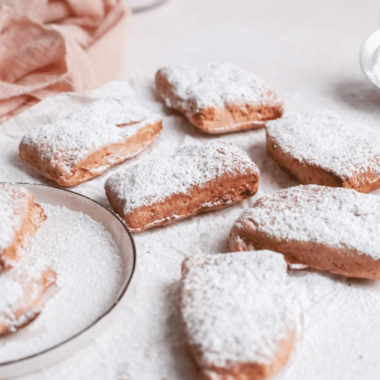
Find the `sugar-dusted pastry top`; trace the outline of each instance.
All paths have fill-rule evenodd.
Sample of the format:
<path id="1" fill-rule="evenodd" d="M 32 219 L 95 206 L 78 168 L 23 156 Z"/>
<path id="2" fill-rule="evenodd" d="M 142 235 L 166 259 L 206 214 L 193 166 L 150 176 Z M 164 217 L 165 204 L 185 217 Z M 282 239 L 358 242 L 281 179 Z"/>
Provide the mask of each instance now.
<path id="1" fill-rule="evenodd" d="M 19 230 L 23 222 L 23 210 L 26 210 L 32 196 L 29 191 L 19 186 L 4 184 L 0 186 L 0 253 L 12 244 L 17 230 Z"/>
<path id="2" fill-rule="evenodd" d="M 111 144 L 120 143 L 133 136 L 142 128 L 148 125 L 157 123 L 161 121 L 161 117 L 127 99 L 114 99 L 109 98 L 96 101 L 80 109 L 69 116 L 52 124 L 45 125 L 30 131 L 23 137 L 21 144 L 29 149 L 33 149 L 43 160 L 48 162 L 53 168 L 57 168 L 71 176 L 73 167 L 90 153 Z"/>
<path id="3" fill-rule="evenodd" d="M 317 166 L 334 173 L 335 175 L 344 180 L 356 174 L 370 172 L 375 175 L 380 175 L 380 149 L 375 146 L 369 141 L 353 126 L 345 122 L 333 113 L 327 112 L 317 112 L 309 114 L 295 114 L 273 121 L 267 122 L 267 134 L 272 139 L 274 144 L 293 157 L 304 163 Z"/>
<path id="4" fill-rule="evenodd" d="M 160 69 L 160 73 L 165 76 L 167 80 L 173 88 L 173 92 L 177 95 L 174 97 L 165 97 L 165 102 L 168 107 L 181 108 L 184 110 L 199 111 L 207 107 L 223 107 L 227 105 L 246 105 L 259 106 L 263 103 L 278 101 L 276 96 L 273 92 L 261 79 L 250 72 L 232 64 L 224 63 L 208 63 L 195 66 L 179 65 L 167 67 Z"/>
<path id="5" fill-rule="evenodd" d="M 106 188 L 112 192 L 123 205 L 124 214 L 129 214 L 139 207 L 147 206 L 164 201 L 175 194 L 187 194 L 194 187 L 202 187 L 211 181 L 226 175 L 233 177 L 247 174 L 258 173 L 257 167 L 251 160 L 247 154 L 232 143 L 222 140 L 215 140 L 199 145 L 187 146 L 179 150 L 175 155 L 142 163 L 130 168 L 118 172 L 110 177 L 106 183 Z"/>
<path id="6" fill-rule="evenodd" d="M 318 243 L 327 245 L 332 247 L 354 249 L 360 254 L 365 254 L 380 260 L 380 196 L 363 194 L 353 190 L 309 185 L 292 187 L 261 198 L 237 220 L 234 226 L 243 228 L 244 222 L 253 223 L 257 231 L 280 240 L 292 240 Z"/>
<path id="7" fill-rule="evenodd" d="M 247 363 L 270 364 L 276 355 L 279 343 L 295 328 L 295 316 L 289 294 L 287 278 L 287 265 L 282 255 L 269 251 L 255 251 L 190 257 L 183 263 L 183 270 L 181 308 L 190 343 L 196 347 L 196 351 L 201 353 L 202 362 L 206 365 L 222 367 L 229 366 L 240 363 Z"/>

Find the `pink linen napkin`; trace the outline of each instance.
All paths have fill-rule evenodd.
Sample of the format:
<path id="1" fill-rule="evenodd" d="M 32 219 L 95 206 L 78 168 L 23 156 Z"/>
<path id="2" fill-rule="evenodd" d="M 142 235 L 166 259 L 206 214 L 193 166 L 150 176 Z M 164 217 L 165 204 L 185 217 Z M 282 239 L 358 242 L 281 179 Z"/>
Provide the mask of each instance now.
<path id="1" fill-rule="evenodd" d="M 121 69 L 130 13 L 126 6 L 125 0 L 0 0 L 0 123 L 50 95 L 65 91 L 87 91 L 115 78 Z"/>

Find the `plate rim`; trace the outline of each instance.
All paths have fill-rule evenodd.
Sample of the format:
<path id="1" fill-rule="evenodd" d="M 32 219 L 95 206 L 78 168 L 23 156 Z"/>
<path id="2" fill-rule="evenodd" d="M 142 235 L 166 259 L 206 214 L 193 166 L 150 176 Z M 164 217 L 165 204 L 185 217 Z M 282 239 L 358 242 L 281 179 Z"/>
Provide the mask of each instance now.
<path id="1" fill-rule="evenodd" d="M 17 182 L 10 182 L 0 181 L 0 184 L 19 185 L 32 185 L 45 187 L 74 194 L 84 198 L 93 202 L 107 211 L 118 220 L 127 233 L 131 241 L 133 250 L 133 262 L 131 274 L 128 280 L 124 284 L 117 298 L 107 310 L 103 313 L 94 321 L 92 323 L 69 338 L 57 344 L 37 353 L 18 359 L 0 363 L 0 369 L 8 366 L 22 363 L 48 353 L 69 343 L 89 330 L 114 310 L 116 307 L 122 300 L 126 294 L 132 280 L 136 272 L 137 260 L 136 245 L 132 234 L 119 216 L 115 212 L 89 197 L 85 195 L 63 188 L 55 187 L 39 183 Z"/>

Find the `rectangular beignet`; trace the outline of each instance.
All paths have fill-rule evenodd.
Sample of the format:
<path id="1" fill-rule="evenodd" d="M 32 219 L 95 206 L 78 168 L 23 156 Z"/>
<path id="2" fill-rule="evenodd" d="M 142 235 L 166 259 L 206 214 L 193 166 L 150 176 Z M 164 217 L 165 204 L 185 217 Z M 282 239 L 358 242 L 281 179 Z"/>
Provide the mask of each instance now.
<path id="1" fill-rule="evenodd" d="M 38 204 L 34 203 L 34 196 L 31 192 L 20 186 L 4 184 L 0 184 L 0 266 L 8 266 L 12 260 L 17 260 L 22 252 L 28 245 L 32 237 L 39 228 L 41 224 L 46 218 L 44 211 Z"/>
<path id="2" fill-rule="evenodd" d="M 181 314 L 189 347 L 198 366 L 208 380 L 262 380 L 273 376 L 285 366 L 295 345 L 297 313 L 288 286 L 287 265 L 282 255 L 269 251 L 212 254 L 190 257 L 182 263 L 181 298 Z"/>
<path id="3" fill-rule="evenodd" d="M 274 160 L 283 168 L 296 176 L 301 183 L 337 187 L 352 188 L 358 191 L 366 193 L 373 191 L 380 187 L 380 149 L 373 143 L 363 136 L 363 133 L 353 126 L 345 122 L 333 113 L 327 112 L 316 112 L 311 114 L 298 114 L 287 116 L 279 120 L 268 122 L 266 128 L 267 150 Z"/>
<path id="4" fill-rule="evenodd" d="M 203 144 L 184 147 L 172 156 L 146 162 L 119 172 L 113 175 L 106 181 L 105 190 L 110 203 L 117 213 L 122 217 L 129 228 L 135 232 L 142 231 L 152 227 L 165 225 L 201 212 L 225 207 L 231 204 L 252 196 L 257 192 L 259 184 L 259 173 L 258 169 L 245 152 L 241 150 L 228 141 L 217 140 Z"/>
<path id="5" fill-rule="evenodd" d="M 62 186 L 74 186 L 100 175 L 110 167 L 136 155 L 152 144 L 162 129 L 161 117 L 142 107 L 127 100 L 113 99 L 101 99 L 82 108 L 65 119 L 32 130 L 23 137 L 19 149 L 20 157 L 46 177 L 55 181 Z"/>
<path id="6" fill-rule="evenodd" d="M 263 122 L 281 117 L 283 113 L 283 105 L 274 91 L 255 75 L 234 65 L 223 63 L 209 63 L 204 65 L 192 66 L 180 65 L 163 68 L 158 71 L 155 79 L 157 91 L 164 100 L 166 105 L 184 114 L 191 124 L 208 133 L 224 133 L 259 127 L 263 127 Z"/>
<path id="7" fill-rule="evenodd" d="M 267 249 L 282 253 L 288 262 L 303 264 L 316 269 L 325 270 L 342 276 L 372 279 L 380 279 L 380 196 L 363 194 L 350 189 L 336 188 L 313 185 L 301 185 L 282 190 L 276 193 L 261 197 L 247 210 L 242 214 L 234 224 L 229 237 L 229 248 L 234 251 L 246 251 Z"/>

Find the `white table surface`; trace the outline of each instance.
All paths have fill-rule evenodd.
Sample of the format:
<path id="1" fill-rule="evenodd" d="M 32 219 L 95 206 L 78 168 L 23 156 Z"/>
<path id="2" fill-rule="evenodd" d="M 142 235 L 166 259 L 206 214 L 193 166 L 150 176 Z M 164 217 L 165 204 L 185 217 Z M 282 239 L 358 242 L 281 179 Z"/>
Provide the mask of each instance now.
<path id="1" fill-rule="evenodd" d="M 174 63 L 195 63 L 212 60 L 236 63 L 258 74 L 276 89 L 285 102 L 287 112 L 300 110 L 327 109 L 334 111 L 346 119 L 380 130 L 380 92 L 367 83 L 359 67 L 359 50 L 362 42 L 379 24 L 379 3 L 374 0 L 307 1 L 295 0 L 230 0 L 172 0 L 152 11 L 135 15 L 130 35 L 121 43 L 129 45 L 124 72 L 120 78 L 128 78 L 132 72 L 142 72 L 131 82 L 139 97 L 144 99 L 148 86 L 140 77 L 152 78 L 158 67 Z M 96 380 L 193 380 L 199 378 L 180 333 L 177 305 L 177 286 L 180 275 L 180 263 L 185 256 L 194 253 L 226 251 L 226 238 L 233 222 L 248 202 L 243 203 L 232 208 L 200 216 L 173 226 L 138 235 L 136 241 L 139 254 L 138 282 L 131 295 L 133 302 L 113 326 L 90 346 L 78 354 L 59 364 L 23 379 L 61 380 L 65 379 Z M 313 299 L 319 301 L 332 289 L 333 299 L 313 313 L 288 369 L 277 378 L 282 380 L 379 379 L 380 367 L 377 354 L 380 341 L 375 332 L 380 330 L 380 304 L 377 285 L 350 287 L 354 290 L 341 292 L 332 280 L 321 276 L 323 285 L 312 286 Z M 260 194 L 295 184 L 265 155 L 263 130 L 227 136 L 248 152 L 258 165 L 262 174 Z M 173 145 L 161 143 L 140 159 L 171 153 L 183 145 L 205 137 L 200 135 L 178 115 L 166 114 L 164 121 L 166 128 L 162 139 L 173 140 Z M 15 154 L 21 131 L 8 130 L 4 138 L 9 139 L 0 163 L 0 180 L 16 180 L 45 181 L 22 166 Z M 77 190 L 105 203 L 101 187 L 104 178 L 90 182 Z M 161 105 L 150 95 L 146 101 L 152 109 L 163 112 Z M 342 310 L 342 327 L 335 319 Z"/>
<path id="2" fill-rule="evenodd" d="M 233 62 L 253 71 L 275 87 L 284 99 L 288 110 L 296 110 L 300 108 L 328 108 L 339 113 L 343 112 L 349 117 L 364 119 L 371 126 L 378 126 L 377 119 L 380 113 L 380 93 L 367 82 L 361 72 L 359 64 L 359 49 L 366 37 L 380 26 L 380 4 L 374 0 L 324 0 L 312 1 L 290 0 L 172 0 L 149 12 L 135 15 L 133 22 L 124 77 L 134 70 L 139 70 L 153 74 L 159 66 L 177 63 L 195 63 L 212 60 Z"/>

